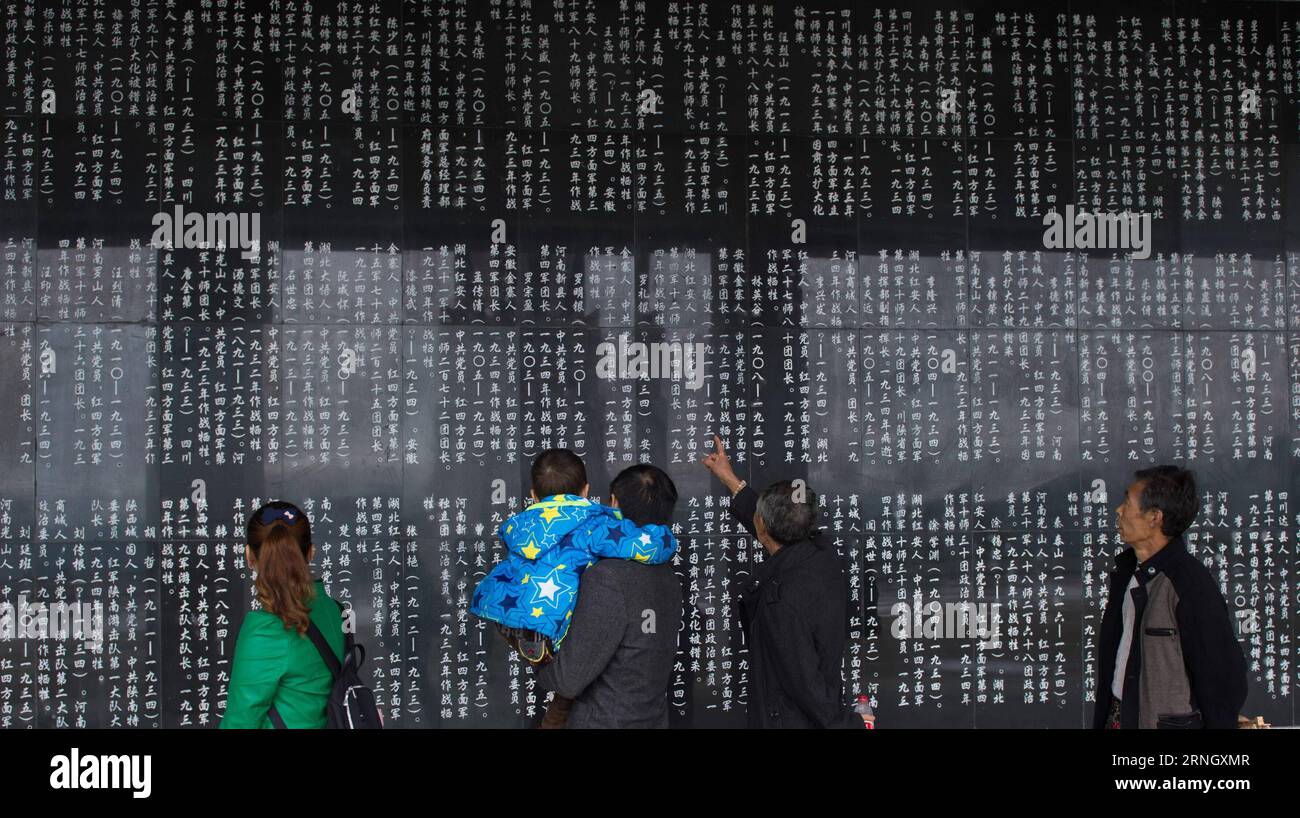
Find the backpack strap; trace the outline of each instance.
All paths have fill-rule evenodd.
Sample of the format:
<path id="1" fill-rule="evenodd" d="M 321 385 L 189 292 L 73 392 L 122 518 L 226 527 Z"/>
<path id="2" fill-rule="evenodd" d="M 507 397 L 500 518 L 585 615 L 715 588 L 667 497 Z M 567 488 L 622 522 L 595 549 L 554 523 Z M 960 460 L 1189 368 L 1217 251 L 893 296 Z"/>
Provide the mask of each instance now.
<path id="1" fill-rule="evenodd" d="M 309 619 L 306 635 L 310 638 L 317 650 L 331 672 L 333 679 L 337 680 L 342 672 L 342 666 L 332 650 L 326 638 L 314 622 Z M 268 710 L 267 716 L 275 729 L 287 729 L 287 725 L 273 703 Z M 352 646 L 352 635 L 347 632 L 346 637 L 345 657 L 349 654 Z M 339 604 L 341 618 L 343 614 L 343 608 Z"/>
<path id="2" fill-rule="evenodd" d="M 324 635 L 313 621 L 309 623 L 306 635 L 310 638 L 330 671 L 335 680 L 342 674 L 342 668 L 338 659 L 334 654 Z"/>
<path id="3" fill-rule="evenodd" d="M 287 726 L 274 704 L 272 704 L 269 709 L 267 714 L 275 729 L 288 729 Z"/>
<path id="4" fill-rule="evenodd" d="M 333 677 L 336 681 L 342 674 L 342 666 L 324 635 L 313 621 L 309 620 L 308 628 L 306 634 L 312 641 L 320 655 L 331 672 Z M 345 632 L 345 640 L 344 655 L 345 659 L 352 651 L 353 643 L 353 635 L 349 632 Z M 341 621 L 344 614 L 343 605 L 331 599 L 339 609 Z"/>

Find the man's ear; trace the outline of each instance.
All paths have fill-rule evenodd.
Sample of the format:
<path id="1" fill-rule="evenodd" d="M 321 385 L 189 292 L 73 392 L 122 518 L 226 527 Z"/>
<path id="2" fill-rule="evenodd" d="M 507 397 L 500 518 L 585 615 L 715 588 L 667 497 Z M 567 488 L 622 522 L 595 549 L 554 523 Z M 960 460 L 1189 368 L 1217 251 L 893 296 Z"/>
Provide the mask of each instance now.
<path id="1" fill-rule="evenodd" d="M 619 506 L 618 499 L 611 490 L 610 497 L 609 506 L 612 508 L 618 508 Z"/>
<path id="2" fill-rule="evenodd" d="M 530 492 L 529 496 L 534 503 L 540 501 L 536 494 L 535 490 L 530 488 Z"/>
<path id="3" fill-rule="evenodd" d="M 244 553 L 246 564 L 250 569 L 254 569 L 256 566 L 255 558 L 251 546 L 246 544 Z"/>
<path id="4" fill-rule="evenodd" d="M 757 539 L 761 539 L 767 536 L 767 528 L 759 513 L 755 512 L 753 519 L 753 522 Z"/>
<path id="5" fill-rule="evenodd" d="M 1159 533 L 1163 535 L 1163 511 L 1159 509 L 1154 509 L 1155 514 L 1152 520 L 1152 524 Z"/>
<path id="6" fill-rule="evenodd" d="M 587 498 L 589 494 L 589 484 L 585 484 L 578 495 L 584 498 Z"/>

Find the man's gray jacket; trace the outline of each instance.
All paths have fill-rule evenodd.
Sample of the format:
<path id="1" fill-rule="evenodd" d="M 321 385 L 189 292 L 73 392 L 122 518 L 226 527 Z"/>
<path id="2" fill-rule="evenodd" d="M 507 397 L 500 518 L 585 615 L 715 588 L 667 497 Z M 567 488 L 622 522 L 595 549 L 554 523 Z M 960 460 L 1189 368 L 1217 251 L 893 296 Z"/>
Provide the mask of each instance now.
<path id="1" fill-rule="evenodd" d="M 668 724 L 668 689 L 674 663 L 683 602 L 681 584 L 671 564 L 648 565 L 620 558 L 599 560 L 582 573 L 572 624 L 554 659 L 539 670 L 538 681 L 542 687 L 575 700 L 565 726 L 572 728 L 666 728 Z"/>

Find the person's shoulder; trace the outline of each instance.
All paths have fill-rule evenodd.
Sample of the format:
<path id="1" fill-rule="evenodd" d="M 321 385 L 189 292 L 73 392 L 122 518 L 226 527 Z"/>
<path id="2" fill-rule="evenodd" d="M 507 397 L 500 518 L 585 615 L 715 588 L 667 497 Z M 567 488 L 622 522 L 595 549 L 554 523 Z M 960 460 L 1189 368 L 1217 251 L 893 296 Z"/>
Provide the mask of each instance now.
<path id="1" fill-rule="evenodd" d="M 804 551 L 803 558 L 798 560 L 788 571 L 789 576 L 811 579 L 833 573 L 842 573 L 846 567 L 846 560 L 841 556 L 833 545 L 827 541 L 806 540 L 796 546 Z"/>
<path id="2" fill-rule="evenodd" d="M 597 560 L 584 570 L 581 576 L 581 582 L 585 584 L 590 582 L 599 583 L 607 583 L 622 582 L 629 574 L 629 570 L 640 565 L 630 560 L 614 558 Z"/>
<path id="3" fill-rule="evenodd" d="M 313 613 L 318 611 L 328 616 L 342 616 L 344 606 L 337 600 L 323 591 L 323 589 L 318 585 L 310 602 L 310 608 Z"/>
<path id="4" fill-rule="evenodd" d="M 1162 567 L 1162 572 L 1172 585 L 1178 604 L 1181 608 L 1194 607 L 1199 609 L 1203 606 L 1215 607 L 1215 603 L 1223 604 L 1223 594 L 1218 581 L 1203 561 L 1188 548 L 1183 548 L 1177 556 Z"/>
<path id="5" fill-rule="evenodd" d="M 255 609 L 248 612 L 245 617 L 242 628 L 252 631 L 270 630 L 275 626 L 283 627 L 281 618 L 270 612 L 262 609 Z"/>
<path id="6" fill-rule="evenodd" d="M 500 529 L 503 534 L 513 533 L 512 529 L 518 525 L 534 518 L 539 514 L 539 510 L 526 507 L 508 516 L 500 525 Z"/>
<path id="7" fill-rule="evenodd" d="M 285 628 L 282 620 L 274 614 L 264 610 L 251 610 L 245 616 L 240 628 L 238 641 L 246 645 L 255 644 L 263 645 L 282 641 L 288 632 Z"/>
<path id="8" fill-rule="evenodd" d="M 846 562 L 831 545 L 805 541 L 796 547 L 806 550 L 795 563 L 780 572 L 780 583 L 786 597 L 824 601 L 828 587 L 836 587 L 843 578 L 847 569 Z"/>
<path id="9" fill-rule="evenodd" d="M 1172 583 L 1180 599 L 1211 600 L 1222 595 L 1219 583 L 1214 577 L 1209 568 L 1195 555 L 1188 551 L 1180 555 L 1164 572 Z"/>
<path id="10" fill-rule="evenodd" d="M 626 604 L 636 607 L 682 595 L 681 581 L 670 563 L 645 564 L 631 560 L 608 558 L 598 561 L 586 569 L 580 580 L 579 599 L 596 592 L 607 598 L 620 597 Z"/>
<path id="11" fill-rule="evenodd" d="M 631 582 L 644 582 L 660 576 L 676 576 L 670 562 L 653 565 L 642 563 L 635 560 L 615 558 L 605 558 L 596 561 L 584 571 L 581 577 L 582 584 L 591 581 L 598 583 L 621 584 Z"/>

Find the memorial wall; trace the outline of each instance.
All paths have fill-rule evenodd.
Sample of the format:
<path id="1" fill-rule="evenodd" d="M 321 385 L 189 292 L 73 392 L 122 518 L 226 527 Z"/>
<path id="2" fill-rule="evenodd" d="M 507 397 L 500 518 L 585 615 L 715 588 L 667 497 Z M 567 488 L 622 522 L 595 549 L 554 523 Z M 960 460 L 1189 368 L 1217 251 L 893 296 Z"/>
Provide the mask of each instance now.
<path id="1" fill-rule="evenodd" d="M 387 727 L 532 726 L 543 702 L 530 670 L 467 607 L 474 586 L 503 553 L 494 528 L 526 498 L 532 457 L 565 446 L 584 457 L 596 496 L 623 466 L 646 460 L 669 471 L 681 494 L 675 522 L 685 605 L 669 697 L 675 727 L 743 726 L 749 665 L 733 602 L 764 552 L 728 515 L 729 494 L 698 464 L 717 432 L 751 484 L 798 476 L 822 496 L 824 529 L 850 567 L 853 616 L 843 669 L 847 693 L 872 695 L 882 727 L 1081 727 L 1090 722 L 1106 571 L 1118 547 L 1113 514 L 1135 469 L 1166 461 L 1195 469 L 1203 506 L 1187 541 L 1220 582 L 1249 664 L 1247 713 L 1294 724 L 1299 507 L 1290 503 L 1300 464 L 1300 4 L 1273 2 L 700 2 L 509 0 L 322 2 L 0 0 L 0 604 L 99 603 L 103 639 L 0 638 L 0 727 L 213 727 L 220 721 L 237 629 L 255 600 L 243 555 L 243 521 L 265 499 L 297 502 L 312 517 L 318 576 L 353 612 Z M 997 638 L 934 627 L 930 612 L 969 603 L 997 614 Z M 629 360 L 638 343 L 690 365 L 640 376 Z"/>

